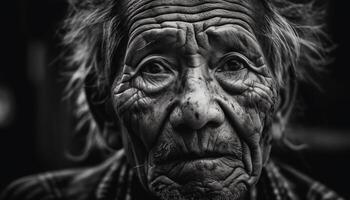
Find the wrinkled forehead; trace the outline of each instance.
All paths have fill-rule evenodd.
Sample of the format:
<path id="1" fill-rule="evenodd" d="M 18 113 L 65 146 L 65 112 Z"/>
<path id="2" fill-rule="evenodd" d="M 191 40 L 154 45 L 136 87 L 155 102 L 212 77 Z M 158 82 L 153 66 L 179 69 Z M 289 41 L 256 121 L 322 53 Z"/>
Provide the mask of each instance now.
<path id="1" fill-rule="evenodd" d="M 175 28 L 185 24 L 190 24 L 197 27 L 203 31 L 208 28 L 231 24 L 238 26 L 253 34 L 257 18 L 257 13 L 261 13 L 261 0 L 130 0 L 128 1 L 124 0 L 124 5 L 125 5 L 128 29 L 129 36 L 134 37 L 141 33 L 151 29 L 157 29 L 170 27 Z"/>

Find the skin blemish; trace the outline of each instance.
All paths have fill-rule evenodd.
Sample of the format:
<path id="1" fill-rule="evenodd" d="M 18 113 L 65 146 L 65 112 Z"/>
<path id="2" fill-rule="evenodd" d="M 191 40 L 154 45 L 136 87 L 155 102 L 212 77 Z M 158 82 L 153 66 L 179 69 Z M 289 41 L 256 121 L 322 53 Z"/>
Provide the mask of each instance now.
<path id="1" fill-rule="evenodd" d="M 195 116 L 198 121 L 199 118 L 199 113 L 197 112 L 195 112 Z"/>
<path id="2" fill-rule="evenodd" d="M 181 6 L 181 10 L 192 13 L 197 9 L 204 7 L 203 13 L 188 15 L 174 12 L 169 14 L 154 13 L 155 18 L 140 19 L 131 32 L 139 34 L 139 38 L 152 36 L 159 45 L 150 46 L 137 52 L 129 50 L 126 57 L 130 60 L 140 60 L 141 54 L 148 58 L 146 64 L 140 65 L 140 70 L 149 70 L 148 67 L 155 67 L 156 72 L 164 72 L 167 76 L 169 71 L 174 71 L 175 76 L 169 84 L 170 90 L 161 90 L 155 95 L 151 96 L 146 92 L 144 98 L 151 99 L 152 102 L 141 103 L 145 100 L 136 102 L 142 105 L 135 104 L 140 111 L 135 115 L 135 119 L 126 121 L 130 121 L 130 131 L 134 126 L 139 125 L 136 132 L 143 142 L 151 147 L 149 154 L 154 160 L 147 161 L 149 168 L 143 181 L 149 185 L 179 182 L 186 184 L 196 183 L 207 190 L 202 194 L 211 194 L 216 189 L 207 184 L 210 180 L 219 183 L 224 181 L 222 177 L 230 177 L 228 182 L 237 182 L 235 176 L 230 176 L 238 167 L 247 177 L 242 160 L 241 137 L 245 137 L 243 141 L 256 149 L 258 141 L 253 141 L 249 135 L 252 129 L 256 132 L 262 127 L 257 124 L 249 123 L 250 115 L 260 111 L 244 103 L 249 101 L 252 85 L 243 96 L 245 87 L 243 83 L 245 79 L 255 79 L 254 73 L 245 73 L 249 70 L 232 71 L 229 65 L 224 65 L 228 59 L 236 59 L 230 51 L 238 51 L 242 53 L 252 51 L 256 52 L 249 39 L 243 37 L 252 37 L 248 30 L 240 25 L 243 19 L 237 19 L 241 6 L 237 8 L 237 3 L 232 5 L 234 12 L 229 12 L 231 18 L 219 16 L 215 8 L 211 14 L 211 6 L 226 8 L 228 3 L 221 4 L 217 2 L 206 5 L 207 1 L 184 1 L 180 3 L 188 5 L 197 2 L 198 6 L 189 7 Z M 166 82 L 162 73 L 153 73 L 147 76 L 137 76 L 144 79 L 142 83 L 146 85 L 142 90 L 146 90 L 148 86 L 154 88 L 162 87 Z M 204 14 L 207 20 L 196 21 L 199 26 L 196 30 L 190 29 L 194 21 L 183 22 L 194 17 L 199 17 Z M 171 3 L 179 7 L 176 1 L 155 1 L 150 2 L 165 3 L 161 10 L 168 9 L 167 3 Z M 252 151 L 248 156 L 253 161 L 259 154 Z M 165 191 L 156 186 L 150 186 L 151 190 Z M 263 91 L 268 84 L 263 83 L 258 89 Z M 223 67 L 224 72 L 217 72 L 216 67 Z M 213 33 L 203 32 L 211 27 Z M 165 44 L 164 41 L 169 41 L 168 37 L 176 39 Z M 254 102 L 259 105 L 264 103 L 258 103 L 258 94 Z M 160 175 L 166 177 L 170 180 L 159 179 Z M 135 36 L 132 44 L 139 43 Z M 125 109 L 127 114 L 134 110 Z M 249 59 L 253 59 L 248 55 L 243 55 Z M 143 157 L 138 162 L 144 163 Z M 228 193 L 236 190 L 227 189 Z M 158 54 L 155 60 L 153 54 Z M 219 99 L 225 102 L 215 102 Z M 244 33 L 249 36 L 240 36 Z M 153 111 L 147 111 L 148 107 Z M 179 186 L 182 191 L 185 188 Z M 127 131 L 124 136 L 128 137 Z M 194 192 L 192 187 L 190 193 Z M 219 20 L 216 25 L 215 20 Z"/>

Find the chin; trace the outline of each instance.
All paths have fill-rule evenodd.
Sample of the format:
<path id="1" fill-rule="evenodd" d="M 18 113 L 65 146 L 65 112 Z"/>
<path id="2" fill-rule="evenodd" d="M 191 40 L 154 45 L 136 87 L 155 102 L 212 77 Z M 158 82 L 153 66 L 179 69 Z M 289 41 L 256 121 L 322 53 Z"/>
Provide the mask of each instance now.
<path id="1" fill-rule="evenodd" d="M 155 164 L 148 167 L 148 186 L 151 192 L 162 199 L 171 200 L 207 200 L 214 200 L 218 199 L 223 200 L 229 199 L 232 200 L 240 199 L 246 192 L 248 187 L 247 182 L 249 178 L 244 167 L 243 162 L 236 158 L 228 156 L 219 156 L 215 157 L 183 158 L 180 160 L 176 160 L 162 164 Z"/>
<path id="2" fill-rule="evenodd" d="M 243 199 L 247 191 L 247 190 L 244 184 L 238 184 L 234 190 L 232 191 L 225 189 L 218 191 L 213 192 L 208 189 L 207 191 L 203 191 L 203 190 L 196 187 L 192 187 L 189 183 L 189 185 L 181 186 L 177 188 L 165 188 L 154 194 L 157 196 L 162 200 L 238 200 Z"/>

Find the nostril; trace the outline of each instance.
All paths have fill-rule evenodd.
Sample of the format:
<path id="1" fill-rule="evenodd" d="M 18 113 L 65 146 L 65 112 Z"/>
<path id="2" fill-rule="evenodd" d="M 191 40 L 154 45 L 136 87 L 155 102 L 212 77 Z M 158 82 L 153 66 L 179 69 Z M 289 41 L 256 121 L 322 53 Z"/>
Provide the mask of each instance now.
<path id="1" fill-rule="evenodd" d="M 170 122 L 173 128 L 176 129 L 181 130 L 182 133 L 184 129 L 193 130 L 198 130 L 204 127 L 209 127 L 213 128 L 218 127 L 223 123 L 225 116 L 219 105 L 213 102 L 208 102 L 192 101 L 185 101 L 177 105 L 172 112 L 170 116 Z"/>
<path id="2" fill-rule="evenodd" d="M 184 135 L 189 134 L 194 132 L 192 131 L 196 131 L 192 128 L 194 127 L 191 127 L 186 124 L 179 124 L 178 126 L 174 127 L 173 127 L 175 132 L 181 134 L 181 135 L 186 134 Z"/>
<path id="3" fill-rule="evenodd" d="M 224 116 L 223 112 L 218 104 L 214 101 L 212 99 L 211 95 L 207 93 L 191 92 L 193 93 L 188 93 L 179 100 L 175 107 L 170 115 L 170 122 L 173 128 L 181 130 L 185 129 L 194 130 L 198 130 L 206 126 L 213 127 L 218 127 L 224 120 Z"/>

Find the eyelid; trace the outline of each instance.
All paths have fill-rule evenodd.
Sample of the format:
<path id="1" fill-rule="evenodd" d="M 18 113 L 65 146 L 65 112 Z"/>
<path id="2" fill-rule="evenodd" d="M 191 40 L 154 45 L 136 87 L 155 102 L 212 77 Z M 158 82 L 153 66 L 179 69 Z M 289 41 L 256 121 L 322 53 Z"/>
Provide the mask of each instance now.
<path id="1" fill-rule="evenodd" d="M 155 94 L 165 89 L 172 83 L 174 79 L 177 74 L 177 72 L 174 68 L 172 63 L 167 59 L 165 57 L 156 55 L 151 55 L 153 56 L 148 56 L 141 61 L 136 67 L 135 71 L 135 75 L 133 81 L 133 86 L 141 90 L 146 93 L 151 94 Z M 142 71 L 143 67 L 148 67 L 146 66 L 150 63 L 154 63 L 154 62 L 159 64 L 167 70 L 165 73 L 155 74 L 148 73 Z"/>
<path id="2" fill-rule="evenodd" d="M 138 73 L 142 68 L 142 67 L 147 65 L 150 62 L 155 61 L 163 65 L 163 67 L 167 68 L 169 71 L 174 72 L 172 65 L 168 60 L 161 56 L 155 55 L 152 56 L 149 56 L 143 59 L 137 66 L 135 70 L 135 74 L 139 74 Z"/>
<path id="3" fill-rule="evenodd" d="M 243 64 L 254 70 L 257 68 L 254 63 L 245 56 L 239 53 L 235 52 L 231 52 L 226 54 L 219 60 L 219 61 L 216 66 L 217 66 L 215 70 L 221 67 L 226 62 L 230 59 L 234 58 L 238 58 L 240 60 L 245 62 Z"/>

